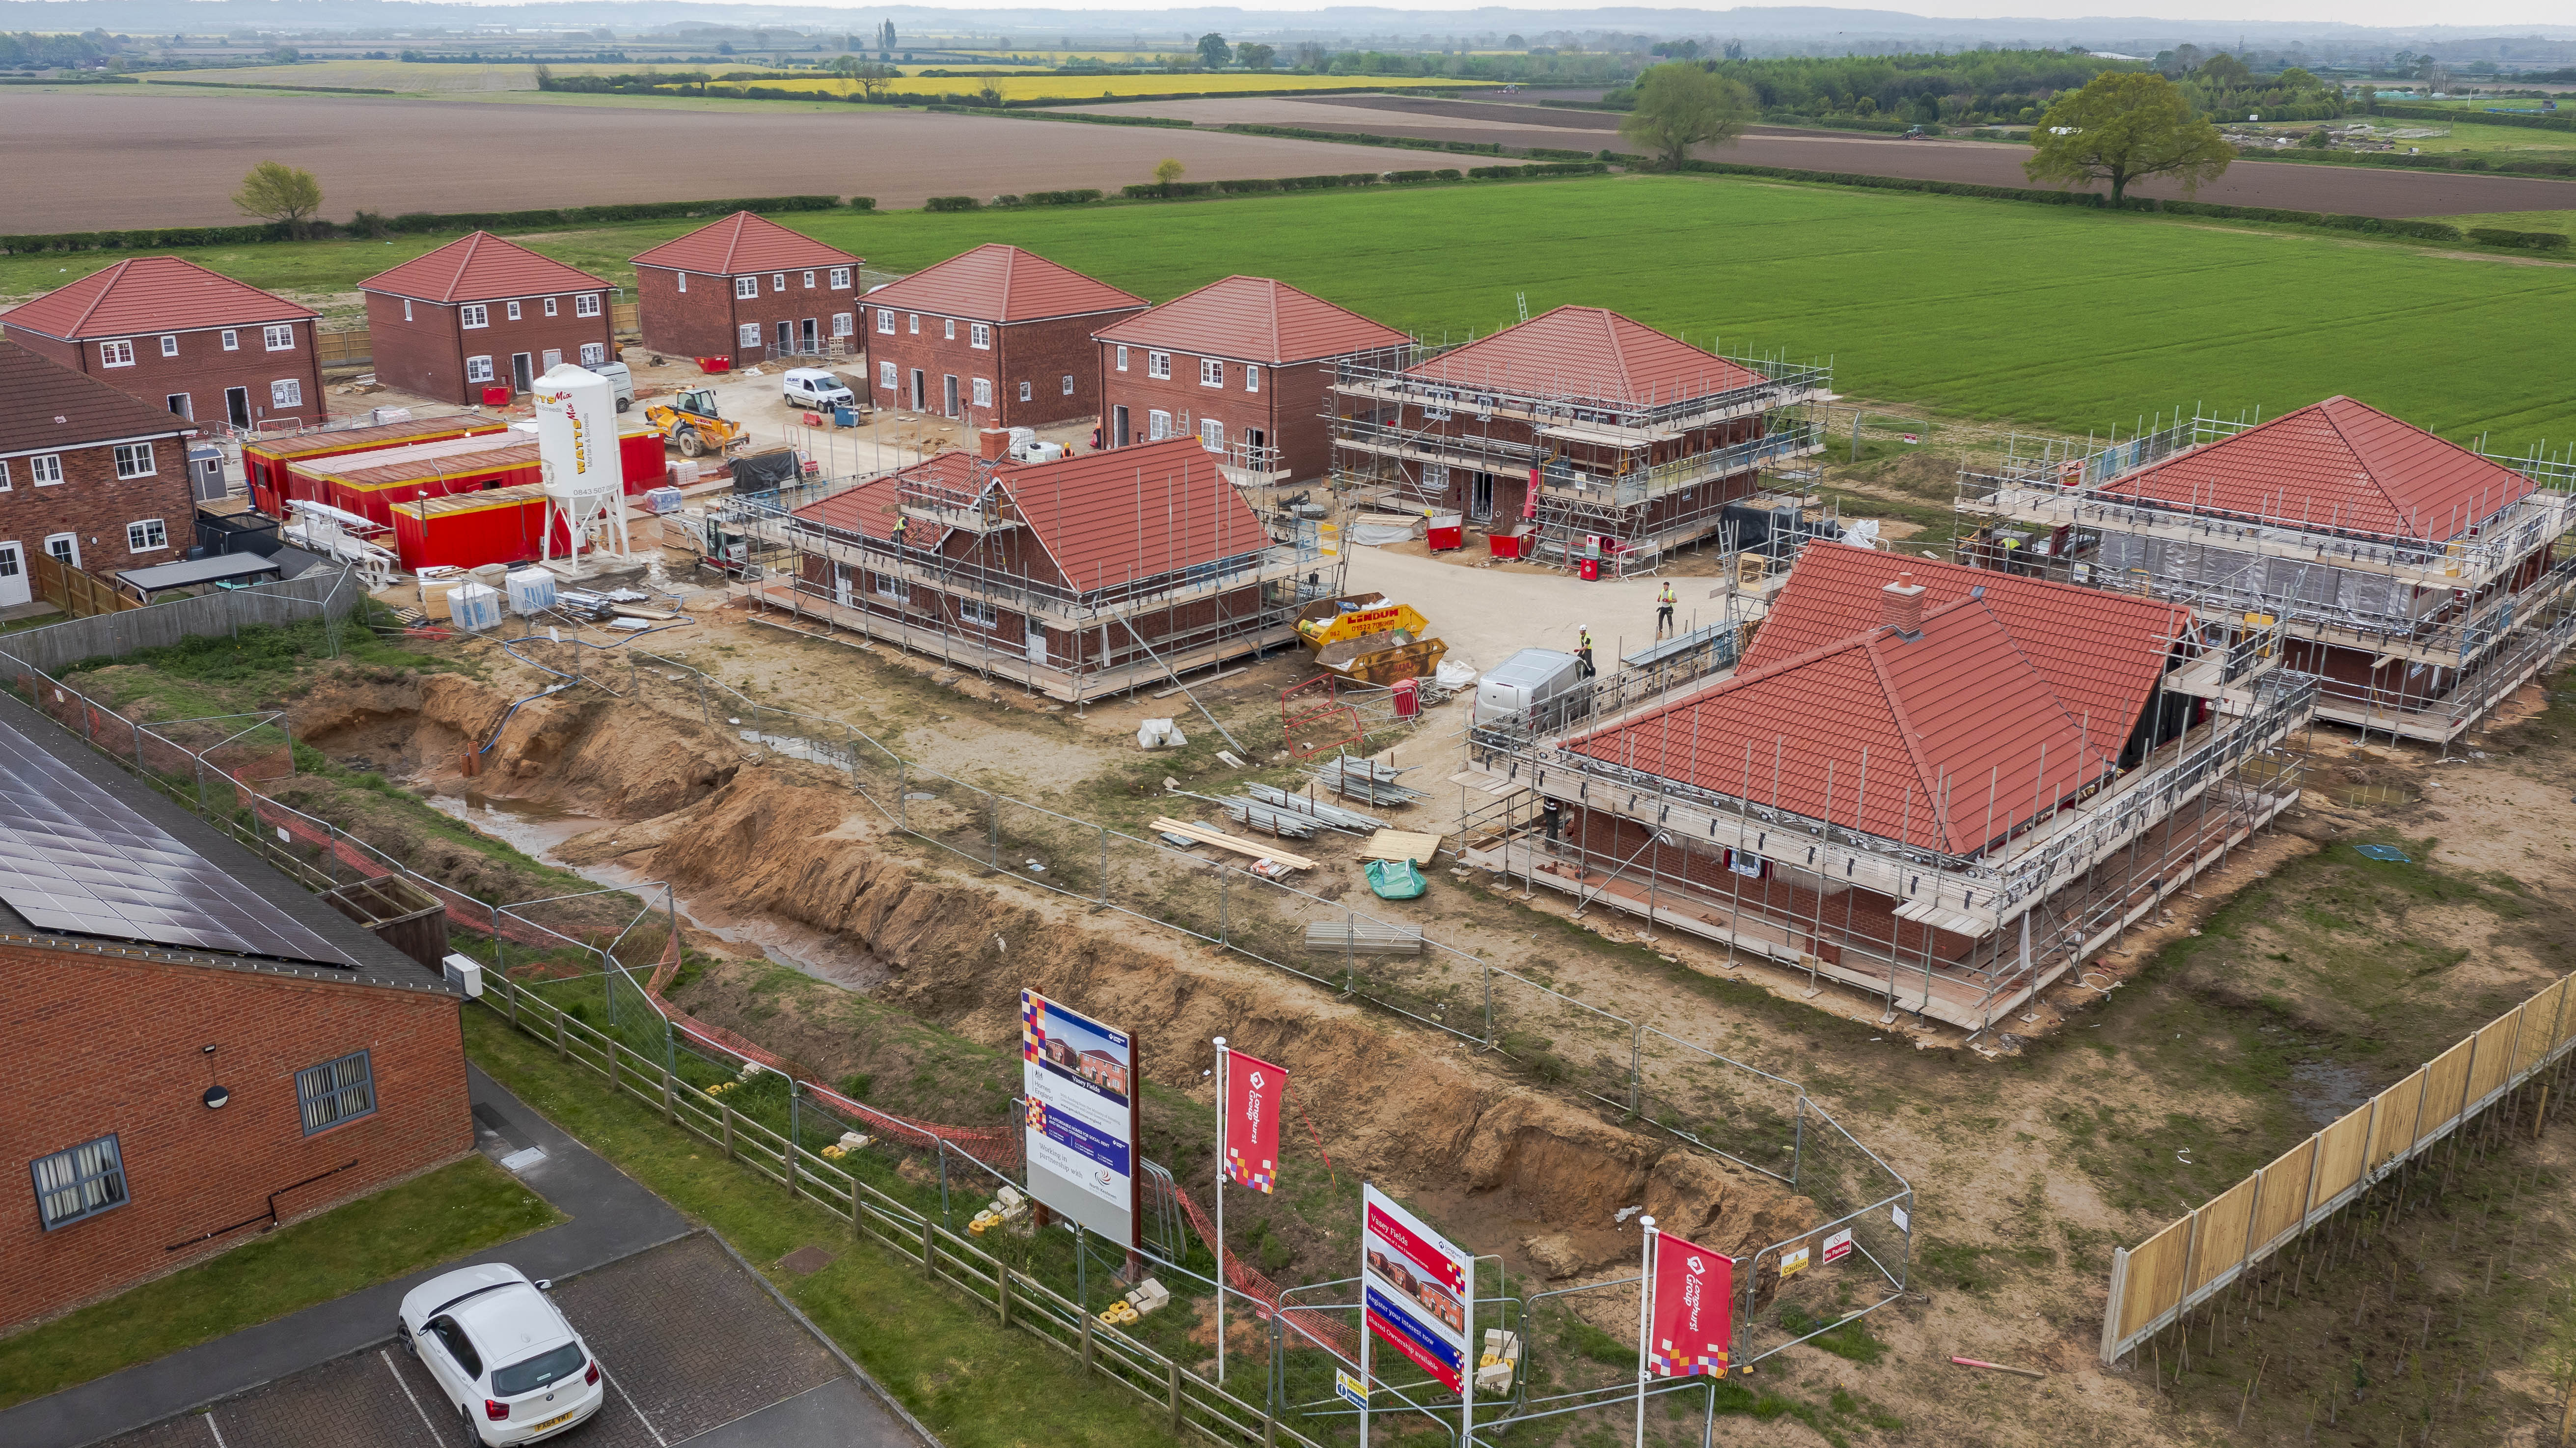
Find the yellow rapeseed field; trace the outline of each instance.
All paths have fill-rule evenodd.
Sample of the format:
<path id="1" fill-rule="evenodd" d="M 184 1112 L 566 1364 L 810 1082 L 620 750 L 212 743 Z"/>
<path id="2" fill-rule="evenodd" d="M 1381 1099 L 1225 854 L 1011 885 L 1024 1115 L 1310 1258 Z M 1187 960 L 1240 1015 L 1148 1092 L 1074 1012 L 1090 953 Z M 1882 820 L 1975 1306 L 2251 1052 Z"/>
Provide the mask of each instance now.
<path id="1" fill-rule="evenodd" d="M 1235 91 L 1357 91 L 1399 86 L 1408 88 L 1483 85 L 1490 83 L 1437 79 L 1312 76 L 1250 73 L 1147 75 L 1137 74 L 1103 75 L 1058 74 L 987 77 L 904 77 L 895 87 L 906 93 L 972 96 L 989 86 L 999 90 L 1005 100 L 1142 99 L 1160 96 Z M 839 96 L 852 91 L 852 83 L 831 77 L 746 82 L 738 84 Z M 723 94 L 734 88 L 730 82 L 708 82 L 707 94 Z"/>

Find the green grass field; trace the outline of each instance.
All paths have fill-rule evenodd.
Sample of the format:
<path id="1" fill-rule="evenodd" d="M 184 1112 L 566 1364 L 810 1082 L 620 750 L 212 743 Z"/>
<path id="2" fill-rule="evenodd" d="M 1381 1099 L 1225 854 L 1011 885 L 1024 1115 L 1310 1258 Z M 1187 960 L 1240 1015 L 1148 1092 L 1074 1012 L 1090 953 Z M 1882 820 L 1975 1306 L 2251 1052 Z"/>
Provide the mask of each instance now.
<path id="1" fill-rule="evenodd" d="M 2475 227 L 2492 227 L 2513 230 L 2553 232 L 2576 237 L 2576 210 L 2560 210 L 2459 215 L 2436 218 L 2466 230 Z"/>
<path id="2" fill-rule="evenodd" d="M 2567 266 L 2441 254 L 2441 250 L 2314 231 L 1727 178 L 1613 177 L 1528 184 L 1231 199 L 1194 203 L 962 213 L 807 213 L 780 219 L 893 271 L 914 270 L 983 241 L 1011 241 L 1159 301 L 1233 272 L 1275 276 L 1396 326 L 1454 340 L 1511 324 L 1518 291 L 1535 312 L 1561 304 L 1603 305 L 1720 349 L 1833 358 L 1840 391 L 1952 415 L 2086 431 L 2180 406 L 2277 411 L 2343 391 L 2454 438 L 2488 432 L 2499 447 L 2576 434 L 2576 396 L 2530 359 L 2562 351 L 2572 273 Z M 341 290 L 440 239 L 211 248 L 198 259 L 256 284 L 305 291 Z M 625 258 L 689 225 L 660 222 L 524 238 L 537 249 L 625 282 Z M 0 257 L 0 294 L 61 284 L 110 257 Z"/>

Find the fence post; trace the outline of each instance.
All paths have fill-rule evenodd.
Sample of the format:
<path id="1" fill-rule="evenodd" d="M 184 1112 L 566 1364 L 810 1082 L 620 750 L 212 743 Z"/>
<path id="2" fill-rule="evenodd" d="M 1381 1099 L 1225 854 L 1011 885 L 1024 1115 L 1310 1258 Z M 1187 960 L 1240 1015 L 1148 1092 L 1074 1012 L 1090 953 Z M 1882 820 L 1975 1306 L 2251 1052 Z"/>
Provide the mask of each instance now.
<path id="1" fill-rule="evenodd" d="M 851 1217 L 852 1235 L 855 1240 L 861 1235 L 863 1226 L 862 1211 L 862 1188 L 858 1173 L 853 1167 L 849 1172 L 850 1180 L 849 1206 Z"/>
<path id="2" fill-rule="evenodd" d="M 1484 1021 L 1483 1047 L 1487 1050 L 1493 1049 L 1495 1040 L 1493 1002 L 1493 969 L 1489 966 L 1483 970 Z"/>
<path id="3" fill-rule="evenodd" d="M 953 1215 L 950 1204 L 947 1157 L 948 1149 L 945 1137 L 935 1138 L 938 1147 L 941 1197 L 942 1203 L 942 1223 L 953 1228 Z"/>
<path id="4" fill-rule="evenodd" d="M 1229 885 L 1230 869 L 1220 868 L 1219 874 L 1220 884 L 1220 945 L 1230 945 L 1229 904 Z"/>
<path id="5" fill-rule="evenodd" d="M 676 1097 L 674 1075 L 666 1064 L 662 1069 L 662 1095 L 666 1122 L 676 1123 Z"/>
<path id="6" fill-rule="evenodd" d="M 1643 1026 L 1641 1022 L 1632 1022 L 1632 1044 L 1629 1112 L 1633 1117 L 1640 1112 L 1642 1088 L 1641 1069 Z"/>
<path id="7" fill-rule="evenodd" d="M 1009 1269 L 1006 1262 L 996 1262 L 997 1301 L 1000 1326 L 1006 1329 L 1010 1326 L 1010 1280 Z"/>
<path id="8" fill-rule="evenodd" d="M 908 830 L 908 760 L 898 755 L 897 819 L 898 828 Z"/>
<path id="9" fill-rule="evenodd" d="M 505 971 L 496 970 L 495 980 L 502 988 L 508 1004 L 508 1019 L 513 1029 L 519 1029 L 521 1025 L 520 1012 L 520 990 L 506 975 Z"/>
<path id="10" fill-rule="evenodd" d="M 1183 1431 L 1182 1369 L 1177 1359 L 1166 1359 L 1170 1420 L 1171 1431 L 1177 1436 Z"/>
<path id="11" fill-rule="evenodd" d="M 921 1263 L 926 1279 L 935 1280 L 936 1274 L 934 1255 L 934 1230 L 932 1222 L 925 1216 L 920 1221 L 920 1245 Z"/>
<path id="12" fill-rule="evenodd" d="M 1109 857 L 1109 837 L 1105 825 L 1099 827 L 1100 833 L 1100 903 L 1105 906 L 1111 904 Z"/>
<path id="13" fill-rule="evenodd" d="M 1095 1316 L 1086 1309 L 1078 1313 L 1080 1337 L 1080 1365 L 1082 1376 L 1087 1380 L 1093 1375 L 1095 1358 Z"/>
<path id="14" fill-rule="evenodd" d="M 609 1093 L 613 1098 L 619 1088 L 619 1078 L 617 1052 L 618 1044 L 614 1034 L 603 1033 L 604 1053 Z"/>
<path id="15" fill-rule="evenodd" d="M 559 1060 L 568 1062 L 569 1058 L 566 1015 L 561 1007 L 555 1007 L 554 1027 L 555 1043 L 557 1047 Z"/>
<path id="16" fill-rule="evenodd" d="M 1797 1187 L 1803 1175 L 1803 1158 L 1805 1097 L 1802 1090 L 1796 1098 L 1794 1121 L 1793 1159 L 1790 1185 Z"/>
<path id="17" fill-rule="evenodd" d="M 797 1193 L 797 1150 L 801 1124 L 800 1095 L 796 1079 L 789 1075 L 790 1119 L 787 1136 L 782 1155 L 786 1190 L 792 1199 Z"/>
<path id="18" fill-rule="evenodd" d="M 735 1128 L 735 1110 L 727 1103 L 720 1104 L 722 1132 L 722 1146 L 725 1157 L 729 1160 L 735 1159 L 736 1153 Z"/>
<path id="19" fill-rule="evenodd" d="M 990 864 L 995 869 L 999 869 L 999 819 L 1001 796 L 996 792 L 988 792 L 989 810 L 989 838 Z"/>

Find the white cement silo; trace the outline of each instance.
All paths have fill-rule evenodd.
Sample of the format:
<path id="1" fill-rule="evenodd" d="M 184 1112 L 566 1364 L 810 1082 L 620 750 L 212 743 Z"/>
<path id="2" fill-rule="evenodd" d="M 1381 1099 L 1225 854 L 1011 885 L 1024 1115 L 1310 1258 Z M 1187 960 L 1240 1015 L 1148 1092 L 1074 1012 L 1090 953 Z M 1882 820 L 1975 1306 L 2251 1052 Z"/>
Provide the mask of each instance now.
<path id="1" fill-rule="evenodd" d="M 560 518 L 571 550 L 569 558 L 576 563 L 585 548 L 622 557 L 628 553 L 621 458 L 612 391 L 608 380 L 580 366 L 567 363 L 551 367 L 535 381 L 533 398 L 540 455 L 542 485 L 551 505 L 545 547 L 550 555 L 554 519 Z"/>

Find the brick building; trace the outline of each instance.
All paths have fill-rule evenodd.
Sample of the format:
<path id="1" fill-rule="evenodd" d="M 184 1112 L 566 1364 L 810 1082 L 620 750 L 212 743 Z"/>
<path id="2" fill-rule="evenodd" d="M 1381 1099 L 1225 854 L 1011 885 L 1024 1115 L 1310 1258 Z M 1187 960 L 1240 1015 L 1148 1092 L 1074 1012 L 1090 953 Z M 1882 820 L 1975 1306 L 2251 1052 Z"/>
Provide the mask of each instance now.
<path id="1" fill-rule="evenodd" d="M 31 601 L 32 558 L 39 553 L 97 574 L 181 559 L 192 538 L 193 510 L 185 447 L 197 428 L 154 402 L 147 402 L 6 341 L 0 341 L 0 394 L 10 401 L 0 412 L 0 609 Z"/>
<path id="2" fill-rule="evenodd" d="M 601 279 L 479 230 L 363 281 L 359 289 L 366 295 L 375 373 L 385 384 L 443 402 L 481 402 L 486 386 L 508 386 L 515 396 L 532 390 L 534 379 L 561 361 L 593 366 L 612 359 L 611 286 Z"/>
<path id="3" fill-rule="evenodd" d="M 1337 363 L 1351 359 L 1391 368 L 1409 360 L 1407 335 L 1273 279 L 1239 276 L 1226 278 L 1097 331 L 1105 443 L 1114 448 L 1176 436 L 1197 436 L 1209 451 L 1220 454 L 1237 486 L 1320 479 L 1331 469 L 1330 393 Z"/>
<path id="4" fill-rule="evenodd" d="M 856 305 L 862 260 L 749 212 L 739 212 L 633 256 L 643 343 L 659 351 L 693 357 L 729 356 L 738 369 L 773 359 L 823 356 L 836 341 L 847 352 L 863 345 L 856 335 Z"/>
<path id="5" fill-rule="evenodd" d="M 0 326 L 18 344 L 185 418 L 247 430 L 264 423 L 326 421 L 321 365 L 314 335 L 316 312 L 173 256 L 124 260 L 0 315 Z"/>
<path id="6" fill-rule="evenodd" d="M 137 784 L 58 725 L 11 699 L 0 701 L 0 989 L 0 1031 L 12 1044 L 16 1104 L 0 1117 L 0 1155 L 16 1185 L 0 1211 L 0 1331 L 58 1315 L 466 1154 L 473 1144 L 457 995 L 445 984 L 193 817 Z M 115 878 L 118 889 L 91 893 L 79 879 Z"/>
<path id="7" fill-rule="evenodd" d="M 870 393 L 876 405 L 961 419 L 973 427 L 1042 427 L 1100 416 L 1101 394 L 1093 333 L 1148 306 L 1142 299 L 1007 244 L 985 244 L 866 295 Z"/>

